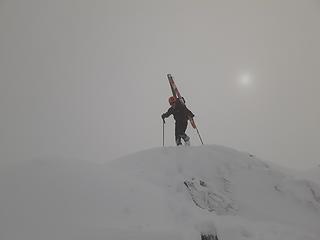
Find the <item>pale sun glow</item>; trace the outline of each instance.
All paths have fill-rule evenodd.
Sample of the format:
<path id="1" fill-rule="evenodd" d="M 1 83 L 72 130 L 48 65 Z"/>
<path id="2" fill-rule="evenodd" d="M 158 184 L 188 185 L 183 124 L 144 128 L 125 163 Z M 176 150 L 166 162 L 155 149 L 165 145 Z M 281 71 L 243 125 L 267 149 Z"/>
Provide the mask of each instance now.
<path id="1" fill-rule="evenodd" d="M 241 74 L 238 79 L 238 81 L 239 85 L 244 86 L 248 86 L 252 85 L 253 79 L 252 75 L 248 73 L 243 73 L 245 74 Z"/>

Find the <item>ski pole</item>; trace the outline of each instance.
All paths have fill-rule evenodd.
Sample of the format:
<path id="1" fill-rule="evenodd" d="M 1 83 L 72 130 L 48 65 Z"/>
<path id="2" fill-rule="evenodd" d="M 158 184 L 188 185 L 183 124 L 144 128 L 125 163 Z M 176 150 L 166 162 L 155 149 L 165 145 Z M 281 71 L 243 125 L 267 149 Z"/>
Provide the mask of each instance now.
<path id="1" fill-rule="evenodd" d="M 162 133 L 163 139 L 163 148 L 164 146 L 164 126 L 165 122 L 163 120 L 163 127 L 162 131 L 163 129 L 163 135 Z"/>
<path id="2" fill-rule="evenodd" d="M 196 128 L 198 135 L 203 146 L 203 142 L 200 134 L 198 128 Z"/>
<path id="3" fill-rule="evenodd" d="M 194 119 L 191 117 L 189 117 L 190 122 L 193 128 L 197 130 L 197 133 L 199 137 L 202 144 L 203 146 L 203 142 L 200 134 L 196 124 L 195 123 Z"/>

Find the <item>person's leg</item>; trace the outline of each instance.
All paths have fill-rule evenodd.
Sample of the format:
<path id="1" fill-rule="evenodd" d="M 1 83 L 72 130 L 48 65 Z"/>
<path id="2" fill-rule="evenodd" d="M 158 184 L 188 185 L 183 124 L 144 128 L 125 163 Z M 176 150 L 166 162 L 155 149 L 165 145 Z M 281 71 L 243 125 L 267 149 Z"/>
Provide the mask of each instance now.
<path id="1" fill-rule="evenodd" d="M 175 128 L 175 138 L 177 146 L 182 145 L 181 138 L 181 127 L 180 125 L 176 123 Z"/>
<path id="2" fill-rule="evenodd" d="M 184 133 L 180 135 L 183 140 L 184 140 L 186 145 L 189 146 L 190 146 L 190 137 L 186 134 Z"/>
<path id="3" fill-rule="evenodd" d="M 181 125 L 180 137 L 184 140 L 186 145 L 190 146 L 190 138 L 185 132 L 187 128 L 187 122 Z"/>
<path id="4" fill-rule="evenodd" d="M 176 136 L 176 142 L 177 146 L 182 145 L 181 138 L 180 136 Z"/>

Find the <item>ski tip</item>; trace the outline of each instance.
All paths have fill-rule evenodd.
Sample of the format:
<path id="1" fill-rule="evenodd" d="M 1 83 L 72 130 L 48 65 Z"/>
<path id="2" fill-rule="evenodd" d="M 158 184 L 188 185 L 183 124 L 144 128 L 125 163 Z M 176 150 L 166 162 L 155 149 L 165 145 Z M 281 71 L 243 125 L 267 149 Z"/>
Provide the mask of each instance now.
<path id="1" fill-rule="evenodd" d="M 173 78 L 171 74 L 167 74 L 167 77 L 169 81 L 173 81 Z"/>

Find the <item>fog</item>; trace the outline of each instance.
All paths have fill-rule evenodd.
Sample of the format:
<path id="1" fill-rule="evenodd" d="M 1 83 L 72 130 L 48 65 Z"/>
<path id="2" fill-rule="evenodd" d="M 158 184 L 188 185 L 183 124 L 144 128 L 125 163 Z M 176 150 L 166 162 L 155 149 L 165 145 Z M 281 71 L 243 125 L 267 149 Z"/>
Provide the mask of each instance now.
<path id="1" fill-rule="evenodd" d="M 159 1 L 145 0 L 91 0 L 86 1 L 56 0 L 0 0 L 0 161 L 5 162 L 23 161 L 42 158 L 81 159 L 93 161 L 108 161 L 127 154 L 145 149 L 162 146 L 162 121 L 160 115 L 168 109 L 168 98 L 171 93 L 166 77 L 166 73 L 171 73 L 188 106 L 196 115 L 195 120 L 205 144 L 219 144 L 249 152 L 261 158 L 286 166 L 301 169 L 311 168 L 319 164 L 320 120 L 319 102 L 320 78 L 320 2 L 316 0 L 230 0 L 226 1 L 204 0 L 163 0 Z M 165 126 L 165 146 L 174 145 L 174 119 L 167 119 Z M 191 145 L 200 145 L 196 131 L 189 126 L 187 133 L 191 138 Z"/>

